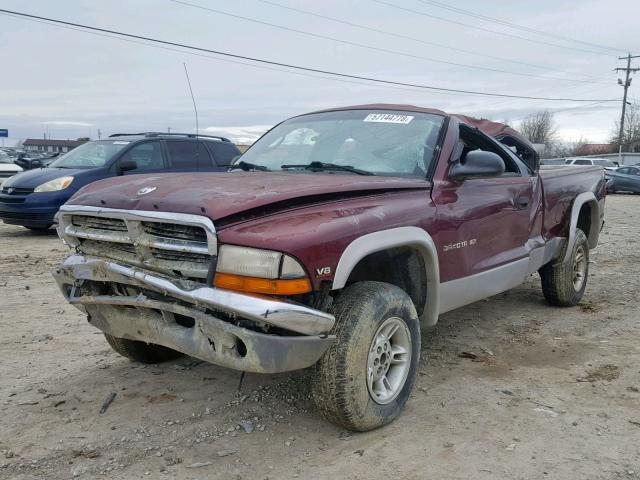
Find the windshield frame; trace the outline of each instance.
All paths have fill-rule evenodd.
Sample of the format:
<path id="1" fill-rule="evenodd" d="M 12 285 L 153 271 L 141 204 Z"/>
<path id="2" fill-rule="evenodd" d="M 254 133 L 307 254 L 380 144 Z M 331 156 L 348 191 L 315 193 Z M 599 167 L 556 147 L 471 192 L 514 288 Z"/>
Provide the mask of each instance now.
<path id="1" fill-rule="evenodd" d="M 256 161 L 252 154 L 256 148 L 262 147 L 261 142 L 268 141 L 268 137 L 275 131 L 284 125 L 300 123 L 307 119 L 322 115 L 335 115 L 367 112 L 365 118 L 370 114 L 406 117 L 425 119 L 429 117 L 441 119 L 439 125 L 434 125 L 435 129 L 433 132 L 425 132 L 423 137 L 425 145 L 431 135 L 433 140 L 431 158 L 424 160 L 425 174 L 418 175 L 413 173 L 378 171 L 371 170 L 361 165 L 344 165 L 367 171 L 376 176 L 387 177 L 393 177 L 430 180 L 434 173 L 449 125 L 449 116 L 443 113 L 412 110 L 376 108 L 366 107 L 368 108 L 349 108 L 319 111 L 295 116 L 278 123 L 268 130 L 261 136 L 239 157 L 233 162 L 232 167 L 242 161 L 264 166 L 268 166 Z M 320 171 L 324 173 L 343 174 L 350 174 L 350 172 L 333 169 L 318 170 L 314 169 L 284 169 L 280 167 L 268 171 L 283 173 L 308 173 L 312 171 Z M 293 130 L 281 136 L 276 136 L 272 142 L 278 141 L 282 142 L 287 135 L 291 134 Z M 282 165 L 297 163 L 301 164 L 305 161 L 293 161 L 283 160 Z M 342 118 L 336 118 L 335 121 L 355 119 L 346 116 Z M 327 158 L 324 163 L 335 163 L 333 158 Z M 390 123 L 401 123 L 399 122 L 386 122 Z M 396 148 L 403 144 L 397 144 Z M 332 121 L 329 119 L 321 121 Z"/>
<path id="2" fill-rule="evenodd" d="M 114 161 L 126 151 L 136 141 L 130 140 L 104 139 L 102 140 L 95 140 L 89 141 L 71 150 L 60 156 L 54 161 L 49 164 L 48 168 L 78 169 L 89 170 L 87 169 L 106 168 L 110 168 Z M 65 161 L 72 156 L 82 152 L 82 150 L 79 150 L 91 145 L 97 145 L 95 144 L 110 145 L 120 145 L 122 146 L 107 157 L 102 165 L 64 165 Z"/>

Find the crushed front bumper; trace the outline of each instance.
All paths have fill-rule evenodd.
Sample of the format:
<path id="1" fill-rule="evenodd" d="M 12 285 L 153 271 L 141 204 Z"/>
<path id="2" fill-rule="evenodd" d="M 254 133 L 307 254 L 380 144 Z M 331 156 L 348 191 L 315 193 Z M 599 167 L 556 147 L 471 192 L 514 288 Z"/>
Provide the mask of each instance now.
<path id="1" fill-rule="evenodd" d="M 334 323 L 333 315 L 298 304 L 267 298 L 247 295 L 209 287 L 200 283 L 171 280 L 152 273 L 106 260 L 80 255 L 71 255 L 53 274 L 67 300 L 82 311 L 86 312 L 92 325 L 113 336 L 162 345 L 215 364 L 247 372 L 274 373 L 305 368 L 314 364 L 336 338 L 328 334 Z M 116 284 L 139 292 L 135 295 L 102 294 L 86 285 Z M 229 320 L 238 319 L 268 328 L 275 327 L 283 334 L 262 333 Z"/>

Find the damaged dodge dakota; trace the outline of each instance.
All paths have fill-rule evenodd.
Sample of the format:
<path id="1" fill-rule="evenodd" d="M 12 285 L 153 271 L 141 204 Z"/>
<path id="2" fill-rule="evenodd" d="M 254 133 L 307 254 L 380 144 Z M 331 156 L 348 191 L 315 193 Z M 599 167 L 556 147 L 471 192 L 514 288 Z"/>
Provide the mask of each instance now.
<path id="1" fill-rule="evenodd" d="M 59 235 L 74 252 L 53 273 L 66 300 L 86 314 L 89 323 L 102 331 L 114 351 L 135 361 L 156 363 L 184 354 L 240 371 L 270 373 L 309 368 L 311 392 L 319 411 L 331 422 L 352 430 L 367 431 L 391 422 L 402 411 L 414 384 L 421 351 L 421 328 L 434 325 L 441 314 L 521 285 L 530 275 L 539 273 L 543 295 L 552 306 L 574 306 L 581 300 L 587 283 L 590 249 L 596 247 L 604 220 L 605 182 L 602 168 L 565 166 L 540 168 L 538 155 L 526 139 L 506 125 L 414 106 L 377 104 L 324 110 L 287 119 L 266 133 L 225 173 L 162 173 L 105 179 L 84 187 L 62 207 L 57 217 Z"/>

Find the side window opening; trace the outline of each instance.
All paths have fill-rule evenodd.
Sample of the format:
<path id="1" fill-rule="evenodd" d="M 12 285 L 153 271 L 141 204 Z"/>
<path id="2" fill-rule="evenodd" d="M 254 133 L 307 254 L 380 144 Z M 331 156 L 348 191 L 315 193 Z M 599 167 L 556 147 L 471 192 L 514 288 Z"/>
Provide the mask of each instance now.
<path id="1" fill-rule="evenodd" d="M 119 161 L 133 161 L 137 166 L 136 171 L 142 170 L 163 169 L 164 165 L 160 143 L 156 141 L 151 142 L 145 142 L 134 146 L 127 152 L 123 156 Z"/>
<path id="2" fill-rule="evenodd" d="M 515 161 L 504 151 L 498 146 L 473 129 L 465 126 L 460 126 L 460 142 L 459 149 L 462 149 L 459 159 L 463 162 L 467 153 L 474 150 L 479 150 L 493 152 L 500 156 L 505 161 L 505 175 L 520 175 L 521 173 L 519 168 Z"/>
<path id="3" fill-rule="evenodd" d="M 212 166 L 211 159 L 206 149 L 201 142 L 193 141 L 168 141 L 166 143 L 170 158 L 170 162 L 173 169 L 198 169 Z"/>
<path id="4" fill-rule="evenodd" d="M 524 144 L 516 138 L 509 135 L 505 135 L 496 138 L 499 142 L 508 148 L 526 165 L 530 172 L 535 172 L 539 167 L 540 161 L 538 153 L 528 145 Z"/>

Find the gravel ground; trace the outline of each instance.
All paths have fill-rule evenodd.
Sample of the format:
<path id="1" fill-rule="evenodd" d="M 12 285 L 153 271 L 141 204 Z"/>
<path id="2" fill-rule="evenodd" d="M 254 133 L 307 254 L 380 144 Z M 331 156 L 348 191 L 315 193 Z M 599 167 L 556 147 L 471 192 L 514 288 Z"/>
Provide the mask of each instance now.
<path id="1" fill-rule="evenodd" d="M 311 404 L 304 372 L 269 376 L 247 374 L 241 386 L 239 373 L 188 358 L 162 365 L 144 366 L 131 363 L 112 352 L 99 332 L 88 325 L 82 315 L 64 302 L 48 272 L 68 253 L 54 233 L 40 236 L 16 226 L 0 226 L 0 478 L 23 479 L 111 478 L 242 479 L 318 478 L 567 479 L 640 479 L 640 413 L 639 276 L 640 196 L 618 195 L 607 199 L 607 224 L 597 251 L 592 252 L 591 272 L 584 301 L 577 307 L 561 310 L 545 305 L 537 275 L 515 290 L 441 316 L 440 324 L 423 335 L 423 356 L 416 387 L 403 415 L 389 427 L 363 434 L 353 434 L 320 420 Z M 99 413 L 104 400 L 116 394 L 105 414 Z"/>

